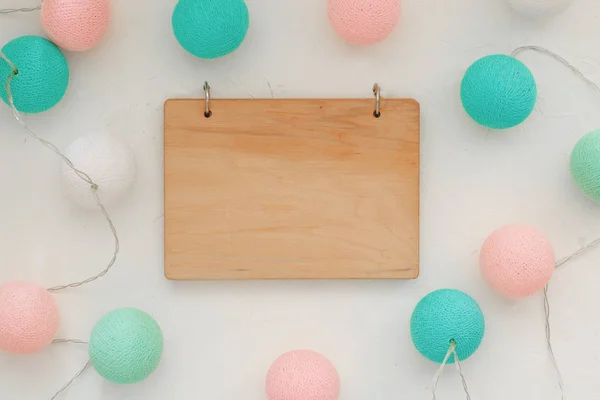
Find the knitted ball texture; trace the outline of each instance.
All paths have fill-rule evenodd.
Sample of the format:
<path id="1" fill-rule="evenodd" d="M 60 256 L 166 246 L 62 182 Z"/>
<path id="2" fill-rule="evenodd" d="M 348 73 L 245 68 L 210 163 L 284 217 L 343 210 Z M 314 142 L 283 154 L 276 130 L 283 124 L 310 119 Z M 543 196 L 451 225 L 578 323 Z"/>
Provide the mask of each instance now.
<path id="1" fill-rule="evenodd" d="M 67 147 L 65 154 L 73 163 L 75 167 L 87 173 L 98 186 L 98 195 L 103 204 L 107 207 L 113 206 L 126 195 L 134 183 L 136 175 L 136 166 L 134 154 L 128 146 L 116 137 L 105 132 L 98 131 L 82 135 Z M 78 206 L 88 210 L 97 209 L 98 205 L 89 184 L 83 180 L 65 163 L 61 163 L 62 170 L 63 186 L 69 198 Z"/>
<path id="2" fill-rule="evenodd" d="M 31 114 L 46 111 L 55 106 L 63 97 L 67 89 L 69 80 L 69 69 L 66 59 L 58 47 L 46 39 L 38 36 L 23 36 L 8 42 L 1 50 L 18 70 L 18 74 L 12 79 L 10 88 L 16 108 L 21 112 Z M 7 77 L 12 73 L 12 69 L 6 61 L 0 58 L 0 96 L 5 103 L 9 104 L 5 85 Z"/>
<path id="3" fill-rule="evenodd" d="M 381 41 L 388 37 L 397 25 L 400 18 L 400 12 L 401 4 L 400 0 L 328 0 L 328 16 L 331 24 L 335 31 L 345 40 L 350 43 L 360 45 L 370 45 Z"/>
<path id="4" fill-rule="evenodd" d="M 482 246 L 480 254 L 480 265 L 485 280 L 499 293 L 509 298 L 520 298 L 532 295 L 544 287 L 550 279 L 555 268 L 555 254 L 551 243 L 543 233 L 534 228 L 520 225 L 509 225 L 500 228 L 490 234 Z"/>
<path id="5" fill-rule="evenodd" d="M 0 286 L 0 350 L 15 354 L 27 354 L 34 353 L 43 349 L 52 342 L 59 325 L 59 315 L 57 305 L 54 299 L 46 289 L 38 285 L 21 282 L 11 282 Z"/>
<path id="6" fill-rule="evenodd" d="M 537 99 L 537 88 L 533 75 L 525 65 L 514 57 L 499 54 L 484 57 L 478 60 L 469 67 L 463 78 L 461 86 L 461 98 L 464 109 L 471 118 L 483 126 L 494 129 L 506 129 L 519 125 L 532 113 Z"/>
<path id="7" fill-rule="evenodd" d="M 579 140 L 571 153 L 570 166 L 572 177 L 577 185 L 585 195 L 596 202 L 600 202 L 600 129 L 589 133 Z"/>
<path id="8" fill-rule="evenodd" d="M 340 393 L 340 378 L 333 364 L 321 354 L 307 350 L 295 350 L 282 355 L 271 365 L 266 378 L 266 392 L 269 400 L 337 400 Z"/>
<path id="9" fill-rule="evenodd" d="M 108 29 L 110 21 L 110 0 L 43 0 L 41 10 L 41 23 L 50 40 L 62 48 L 69 51 L 86 51 L 101 42 Z"/>
<path id="10" fill-rule="evenodd" d="M 485 327 L 484 317 L 477 303 L 470 296 L 463 292 L 451 289 L 440 289 L 429 294 L 420 300 L 413 312 L 410 323 L 412 340 L 418 351 L 425 357 L 434 362 L 441 363 L 448 352 L 451 340 L 456 341 L 456 351 L 460 360 L 464 360 L 471 356 L 480 345 L 484 335 Z M 450 357 L 447 363 L 454 363 L 454 358 Z"/>
<path id="11" fill-rule="evenodd" d="M 182 47 L 190 53 L 200 58 L 207 59 L 217 58 L 228 54 L 237 49 L 243 41 L 249 28 L 249 12 L 244 0 L 180 0 L 177 4 L 172 15 L 172 24 L 174 35 Z"/>
<path id="12" fill-rule="evenodd" d="M 573 0 L 508 0 L 510 5 L 517 13 L 530 18 L 543 18 L 553 16 L 559 14 L 569 7 Z"/>
<path id="13" fill-rule="evenodd" d="M 160 328 L 156 321 L 148 314 L 137 309 L 129 308 L 121 308 L 113 311 L 104 316 L 94 327 L 89 344 L 89 353 L 92 364 L 98 373 L 106 379 L 116 384 L 131 384 L 139 382 L 148 377 L 158 366 L 163 350 L 163 336 Z"/>

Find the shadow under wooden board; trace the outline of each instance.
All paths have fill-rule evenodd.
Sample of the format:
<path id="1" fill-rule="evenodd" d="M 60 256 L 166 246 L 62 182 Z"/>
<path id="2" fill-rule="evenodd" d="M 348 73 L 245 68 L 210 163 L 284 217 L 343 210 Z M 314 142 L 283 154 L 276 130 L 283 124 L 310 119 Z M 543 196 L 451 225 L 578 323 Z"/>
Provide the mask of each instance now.
<path id="1" fill-rule="evenodd" d="M 164 141 L 165 235 L 165 276 L 173 280 L 234 279 L 413 279 L 419 274 L 419 158 L 420 108 L 416 100 L 381 98 L 381 117 L 374 117 L 374 99 L 276 99 L 210 100 L 212 115 L 208 119 L 204 114 L 205 101 L 200 99 L 172 99 L 165 102 Z"/>

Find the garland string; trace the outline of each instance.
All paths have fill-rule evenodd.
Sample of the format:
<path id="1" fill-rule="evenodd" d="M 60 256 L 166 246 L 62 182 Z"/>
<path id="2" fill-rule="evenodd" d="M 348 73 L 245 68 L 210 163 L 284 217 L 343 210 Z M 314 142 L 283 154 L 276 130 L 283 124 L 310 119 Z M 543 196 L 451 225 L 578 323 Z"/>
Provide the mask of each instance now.
<path id="1" fill-rule="evenodd" d="M 18 75 L 18 69 L 0 50 L 0 57 L 8 63 L 12 70 L 11 74 L 7 77 L 4 89 L 6 90 L 8 102 L 14 117 L 22 126 L 30 136 L 57 154 L 77 176 L 85 182 L 89 184 L 97 204 L 105 218 L 109 226 L 114 238 L 114 249 L 112 257 L 105 269 L 99 273 L 83 280 L 64 285 L 56 286 L 46 289 L 51 292 L 54 292 L 69 288 L 79 287 L 97 280 L 106 275 L 114 265 L 116 261 L 120 246 L 119 240 L 115 226 L 108 212 L 98 196 L 98 186 L 87 173 L 76 168 L 70 159 L 66 156 L 52 143 L 42 138 L 37 134 L 25 123 L 15 105 L 10 86 L 12 79 Z"/>

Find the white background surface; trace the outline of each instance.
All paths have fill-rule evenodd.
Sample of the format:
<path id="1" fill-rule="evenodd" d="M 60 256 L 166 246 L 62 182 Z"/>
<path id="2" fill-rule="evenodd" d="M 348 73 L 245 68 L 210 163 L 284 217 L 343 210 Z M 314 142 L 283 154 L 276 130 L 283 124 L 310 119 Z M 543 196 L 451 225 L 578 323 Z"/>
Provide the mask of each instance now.
<path id="1" fill-rule="evenodd" d="M 327 22 L 325 0 L 248 0 L 252 24 L 245 43 L 236 53 L 215 61 L 198 60 L 181 50 L 171 33 L 170 16 L 176 1 L 115 0 L 111 32 L 101 46 L 82 54 L 67 54 L 73 76 L 66 98 L 48 113 L 27 118 L 32 127 L 63 149 L 82 132 L 103 128 L 123 138 L 136 152 L 139 178 L 130 196 L 111 211 L 121 239 L 122 249 L 116 268 L 102 281 L 56 295 L 62 316 L 59 337 L 87 339 L 95 322 L 106 312 L 124 306 L 138 307 L 152 313 L 164 329 L 165 353 L 158 370 L 143 383 L 123 388 L 106 382 L 91 369 L 60 400 L 264 399 L 264 376 L 270 364 L 280 353 L 302 347 L 322 352 L 334 362 L 342 378 L 342 400 L 427 399 L 436 365 L 420 356 L 410 341 L 409 318 L 415 304 L 428 292 L 444 287 L 463 289 L 478 301 L 486 317 L 487 331 L 480 350 L 462 365 L 474 400 L 534 400 L 560 399 L 557 384 L 546 350 L 541 294 L 516 302 L 504 300 L 490 291 L 478 272 L 478 251 L 487 234 L 505 223 L 520 222 L 537 226 L 548 234 L 560 259 L 600 235 L 600 207 L 583 198 L 569 178 L 568 162 L 571 149 L 582 135 L 600 127 L 599 96 L 558 63 L 531 52 L 520 57 L 532 69 L 539 86 L 539 100 L 534 114 L 518 129 L 492 133 L 470 122 L 459 102 L 459 84 L 465 69 L 477 58 L 528 44 L 544 45 L 570 60 L 590 78 L 600 82 L 600 3 L 594 0 L 578 0 L 565 14 L 545 23 L 531 23 L 512 15 L 503 0 L 404 0 L 402 23 L 386 42 L 365 49 L 347 45 L 335 35 Z M 269 97 L 268 80 L 276 97 L 368 97 L 374 81 L 381 83 L 384 96 L 415 97 L 422 105 L 421 276 L 415 281 L 287 282 L 169 282 L 162 275 L 162 116 L 164 100 L 174 97 L 199 97 L 204 79 L 211 83 L 214 97 Z M 111 237 L 100 214 L 80 212 L 64 199 L 59 185 L 60 162 L 54 154 L 26 137 L 6 107 L 0 107 L 0 221 L 0 282 L 24 278 L 51 285 L 82 279 L 102 269 L 111 255 Z M 567 265 L 555 274 L 550 288 L 554 349 L 561 366 L 569 399 L 595 399 L 600 392 L 599 249 Z M 72 345 L 55 345 L 38 355 L 19 357 L 0 354 L 0 398 L 46 400 L 87 361 L 85 349 Z M 0 17 L 0 42 L 4 43 L 22 34 L 42 34 L 37 13 Z M 464 399 L 456 369 L 448 368 L 439 385 L 438 399 Z M 0 6 L 24 6 L 25 2 L 0 0 Z"/>

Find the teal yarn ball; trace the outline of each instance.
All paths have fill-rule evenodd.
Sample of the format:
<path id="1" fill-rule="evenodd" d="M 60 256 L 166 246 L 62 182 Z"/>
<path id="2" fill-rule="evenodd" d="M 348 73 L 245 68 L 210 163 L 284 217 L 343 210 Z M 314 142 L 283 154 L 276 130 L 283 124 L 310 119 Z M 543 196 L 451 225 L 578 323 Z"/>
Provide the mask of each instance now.
<path id="1" fill-rule="evenodd" d="M 11 92 L 16 109 L 20 112 L 28 114 L 40 113 L 48 110 L 55 106 L 65 95 L 69 81 L 69 69 L 66 59 L 58 47 L 46 39 L 38 36 L 22 36 L 9 42 L 2 48 L 2 52 L 17 68 L 18 74 L 12 78 L 10 85 Z M 7 62 L 0 58 L 0 77 L 1 83 L 0 96 L 5 103 L 9 105 L 5 84 L 7 79 L 13 70 Z"/>
<path id="2" fill-rule="evenodd" d="M 451 340 L 456 341 L 456 351 L 461 361 L 470 357 L 480 345 L 484 335 L 485 326 L 484 317 L 477 303 L 468 295 L 461 291 L 450 289 L 442 289 L 433 292 L 422 298 L 413 311 L 410 323 L 412 340 L 418 351 L 425 357 L 434 362 L 442 363 L 449 349 Z M 447 363 L 454 363 L 454 358 L 450 357 Z"/>
<path id="3" fill-rule="evenodd" d="M 571 174 L 573 179 L 577 185 L 586 196 L 595 201 L 600 203 L 600 129 L 589 133 L 579 140 L 571 153 L 570 164 Z"/>
<path id="4" fill-rule="evenodd" d="M 172 25 L 174 34 L 177 40 L 186 51 L 200 58 L 207 59 L 214 59 L 229 54 L 238 48 L 245 38 L 249 25 L 249 12 L 244 0 L 180 0 L 177 4 L 172 15 Z"/>
<path id="5" fill-rule="evenodd" d="M 533 111 L 537 97 L 537 88 L 535 80 L 530 70 L 521 62 L 513 57 L 499 54 L 484 57 L 478 60 L 469 67 L 462 80 L 460 93 L 463 106 L 468 115 L 479 124 L 492 129 L 505 129 L 515 127 L 524 121 Z"/>
<path id="6" fill-rule="evenodd" d="M 132 308 L 121 308 L 113 311 L 104 316 L 94 327 L 89 344 L 89 353 L 92 365 L 100 375 L 109 381 L 119 384 L 131 384 L 139 382 L 148 377 L 156 368 L 160 361 L 163 349 L 163 336 L 160 328 L 156 321 L 148 314 L 140 310 Z"/>

